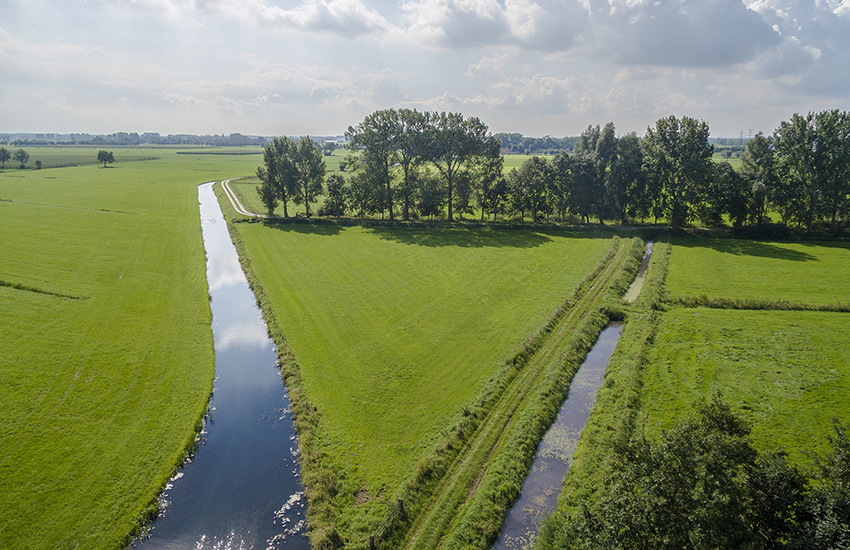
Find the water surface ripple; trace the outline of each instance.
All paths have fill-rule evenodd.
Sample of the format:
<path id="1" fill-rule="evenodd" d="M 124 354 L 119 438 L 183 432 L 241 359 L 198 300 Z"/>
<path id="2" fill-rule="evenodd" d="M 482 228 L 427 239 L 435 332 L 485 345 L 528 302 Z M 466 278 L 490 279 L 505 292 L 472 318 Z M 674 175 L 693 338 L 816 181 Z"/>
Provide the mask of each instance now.
<path id="1" fill-rule="evenodd" d="M 235 550 L 268 549 L 307 550 L 309 546 L 306 536 L 306 507 L 298 462 L 298 447 L 287 394 L 276 365 L 276 350 L 239 262 L 211 183 L 199 186 L 199 198 L 204 244 L 207 256 L 207 274 L 213 319 L 216 372 L 213 395 L 201 445 L 193 457 L 168 484 L 161 498 L 160 515 L 152 525 L 150 537 L 135 544 L 134 548 L 152 549 Z"/>

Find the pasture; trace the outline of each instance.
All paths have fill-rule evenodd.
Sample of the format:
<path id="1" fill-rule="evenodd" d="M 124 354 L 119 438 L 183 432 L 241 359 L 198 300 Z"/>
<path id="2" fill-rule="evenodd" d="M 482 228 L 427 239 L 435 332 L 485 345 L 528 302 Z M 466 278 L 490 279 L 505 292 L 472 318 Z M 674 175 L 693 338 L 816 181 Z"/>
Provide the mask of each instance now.
<path id="1" fill-rule="evenodd" d="M 752 423 L 754 442 L 764 450 L 784 449 L 795 462 L 809 462 L 805 453 L 824 452 L 828 447 L 826 436 L 831 433 L 832 418 L 837 417 L 844 422 L 850 421 L 850 402 L 845 398 L 850 383 L 850 349 L 847 332 L 848 314 L 825 312 L 719 310 L 702 308 L 678 308 L 664 315 L 647 361 L 638 422 L 651 434 L 669 427 L 691 412 L 693 403 L 719 392 L 743 418 Z"/>
<path id="2" fill-rule="evenodd" d="M 157 161 L 117 163 L 106 169 L 95 165 L 35 170 L 8 169 L 0 174 L 0 338 L 0 424 L 0 548 L 117 548 L 155 503 L 156 494 L 192 444 L 197 423 L 204 414 L 213 378 L 213 351 L 196 185 L 250 170 L 244 159 L 224 156 L 178 157 L 173 150 L 156 150 Z M 79 159 L 96 158 L 97 149 L 75 151 Z"/>
<path id="3" fill-rule="evenodd" d="M 381 519 L 402 482 L 410 476 L 418 459 L 432 451 L 443 430 L 452 425 L 486 382 L 527 338 L 535 334 L 611 246 L 610 235 L 558 230 L 509 230 L 490 228 L 372 227 L 302 224 L 235 223 L 236 229 L 255 273 L 299 366 L 304 392 L 322 417 L 319 433 L 326 454 L 344 474 L 342 528 L 354 532 Z"/>
<path id="4" fill-rule="evenodd" d="M 850 300 L 850 246 L 846 243 L 814 242 L 770 242 L 688 237 L 672 239 L 673 252 L 666 283 L 667 288 L 673 297 L 706 295 L 711 298 L 748 299 L 770 301 L 783 301 L 814 305 L 846 303 Z"/>

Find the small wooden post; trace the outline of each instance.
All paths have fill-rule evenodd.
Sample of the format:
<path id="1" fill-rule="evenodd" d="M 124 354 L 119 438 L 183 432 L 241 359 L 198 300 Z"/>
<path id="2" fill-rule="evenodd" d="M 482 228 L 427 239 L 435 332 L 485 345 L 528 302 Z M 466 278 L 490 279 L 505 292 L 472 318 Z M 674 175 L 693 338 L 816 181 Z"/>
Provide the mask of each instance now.
<path id="1" fill-rule="evenodd" d="M 399 514 L 403 515 L 404 513 L 403 500 L 402 498 L 398 498 L 398 503 L 397 505 Z"/>
<path id="2" fill-rule="evenodd" d="M 370 535 L 369 540 L 369 546 L 370 550 L 375 550 L 376 546 L 375 545 L 375 539 L 374 535 Z"/>

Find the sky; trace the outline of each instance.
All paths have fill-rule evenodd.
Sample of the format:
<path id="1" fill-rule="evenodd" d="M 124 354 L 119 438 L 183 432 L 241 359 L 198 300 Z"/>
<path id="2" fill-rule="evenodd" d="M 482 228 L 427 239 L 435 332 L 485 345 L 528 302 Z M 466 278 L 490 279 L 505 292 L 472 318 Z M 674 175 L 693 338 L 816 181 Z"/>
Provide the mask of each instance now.
<path id="1" fill-rule="evenodd" d="M 641 136 L 657 119 L 671 115 L 695 117 L 709 123 L 712 137 L 734 137 L 760 131 L 769 133 L 794 114 L 827 109 L 850 110 L 850 0 L 93 0 L 0 0 L 0 132 L 82 133 L 157 132 L 162 134 L 339 135 L 375 110 L 393 108 L 459 112 L 480 118 L 494 132 L 517 132 L 530 136 L 572 136 L 589 126 L 613 121 L 619 135 L 635 130 Z"/>

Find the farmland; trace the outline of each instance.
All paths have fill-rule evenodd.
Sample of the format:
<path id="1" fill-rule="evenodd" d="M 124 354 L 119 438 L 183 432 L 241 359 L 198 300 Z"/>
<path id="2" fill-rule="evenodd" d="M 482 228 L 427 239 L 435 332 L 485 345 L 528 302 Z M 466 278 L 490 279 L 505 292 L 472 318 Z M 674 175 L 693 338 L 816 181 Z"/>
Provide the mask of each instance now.
<path id="1" fill-rule="evenodd" d="M 250 169 L 242 158 L 217 156 L 189 157 L 161 149 L 133 153 L 160 160 L 117 163 L 105 169 L 95 165 L 36 170 L 8 169 L 0 174 L 0 321 L 0 374 L 2 393 L 0 448 L 0 548 L 114 548 L 120 546 L 155 501 L 156 494 L 193 441 L 195 427 L 205 410 L 213 378 L 213 349 L 197 201 L 197 184 Z M 62 162 L 87 162 L 98 150 L 76 150 Z"/>
<path id="2" fill-rule="evenodd" d="M 332 225 L 237 223 L 235 229 L 298 365 L 305 393 L 322 415 L 320 434 L 329 456 L 340 457 L 333 466 L 345 474 L 347 496 L 340 498 L 350 508 L 356 493 L 361 502 L 355 516 L 340 519 L 345 530 L 347 521 L 364 522 L 372 529 L 417 461 L 434 448 L 442 430 L 456 421 L 460 411 L 525 339 L 535 334 L 610 246 L 610 236 L 582 232 L 485 229 L 352 227 Z"/>
<path id="3" fill-rule="evenodd" d="M 613 445 L 633 435 L 646 434 L 650 439 L 692 414 L 694 402 L 710 399 L 719 392 L 737 414 L 752 426 L 753 444 L 764 452 L 783 449 L 792 463 L 807 467 L 812 465 L 812 457 L 827 452 L 833 417 L 847 424 L 850 413 L 845 397 L 850 377 L 847 332 L 848 313 L 841 311 L 803 311 L 847 299 L 850 283 L 847 277 L 850 247 L 841 243 L 807 242 L 768 242 L 676 237 L 670 244 L 658 243 L 642 296 L 627 315 L 627 325 L 577 452 L 575 465 L 568 475 L 555 518 L 546 526 L 540 548 L 551 548 L 563 518 L 576 512 L 582 501 L 598 493 L 609 468 Z M 688 306 L 688 297 L 699 296 L 702 301 L 724 309 Z M 748 304 L 757 304 L 757 310 L 748 309 Z"/>

